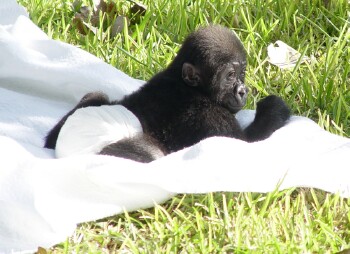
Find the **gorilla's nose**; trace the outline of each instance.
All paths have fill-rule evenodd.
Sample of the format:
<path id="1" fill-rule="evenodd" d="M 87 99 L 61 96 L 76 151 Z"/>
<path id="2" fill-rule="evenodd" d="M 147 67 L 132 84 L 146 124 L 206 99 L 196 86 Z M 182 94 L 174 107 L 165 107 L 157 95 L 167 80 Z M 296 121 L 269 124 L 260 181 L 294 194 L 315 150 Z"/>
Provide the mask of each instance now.
<path id="1" fill-rule="evenodd" d="M 239 85 L 237 88 L 236 92 L 236 96 L 240 98 L 238 99 L 244 100 L 247 94 L 247 90 L 245 86 L 243 85 Z"/>

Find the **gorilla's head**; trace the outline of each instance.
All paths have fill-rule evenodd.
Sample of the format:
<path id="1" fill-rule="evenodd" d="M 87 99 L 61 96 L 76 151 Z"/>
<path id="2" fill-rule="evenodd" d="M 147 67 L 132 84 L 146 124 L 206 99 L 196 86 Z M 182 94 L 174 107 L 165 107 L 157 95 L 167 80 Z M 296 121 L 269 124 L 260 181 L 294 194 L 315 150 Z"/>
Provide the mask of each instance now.
<path id="1" fill-rule="evenodd" d="M 233 113 L 238 112 L 245 104 L 248 91 L 244 83 L 245 78 L 246 60 L 246 54 L 243 45 L 237 36 L 230 30 L 224 27 L 218 26 L 211 26 L 202 28 L 193 33 L 186 39 L 174 61 L 174 65 L 181 69 L 182 79 L 188 86 L 192 86 L 206 93 L 212 100 L 228 109 Z"/>

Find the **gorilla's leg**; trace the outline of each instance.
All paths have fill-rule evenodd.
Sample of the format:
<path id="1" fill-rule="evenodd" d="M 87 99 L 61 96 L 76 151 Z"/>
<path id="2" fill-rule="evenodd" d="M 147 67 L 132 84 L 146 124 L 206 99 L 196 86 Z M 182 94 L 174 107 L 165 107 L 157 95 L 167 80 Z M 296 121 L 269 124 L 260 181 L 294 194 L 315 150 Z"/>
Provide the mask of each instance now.
<path id="1" fill-rule="evenodd" d="M 162 157 L 166 154 L 165 149 L 160 145 L 158 141 L 151 137 L 145 134 L 141 134 L 131 138 L 127 138 L 111 144 L 103 148 L 99 154 L 104 155 L 109 155 L 129 159 L 140 162 L 147 163 Z"/>
<path id="2" fill-rule="evenodd" d="M 288 107 L 285 103 L 281 98 L 277 96 L 272 95 L 263 99 L 257 103 L 257 107 L 256 114 L 254 121 L 244 130 L 246 138 L 248 142 L 253 142 L 266 139 L 276 130 L 284 126 L 286 122 L 290 117 L 290 111 Z"/>
<path id="3" fill-rule="evenodd" d="M 61 129 L 68 117 L 74 113 L 77 109 L 93 106 L 110 105 L 111 103 L 107 95 L 101 92 L 93 92 L 85 95 L 75 107 L 70 111 L 55 125 L 53 129 L 51 129 L 45 139 L 45 143 L 44 147 L 53 149 L 56 147 L 56 143 L 59 133 Z"/>

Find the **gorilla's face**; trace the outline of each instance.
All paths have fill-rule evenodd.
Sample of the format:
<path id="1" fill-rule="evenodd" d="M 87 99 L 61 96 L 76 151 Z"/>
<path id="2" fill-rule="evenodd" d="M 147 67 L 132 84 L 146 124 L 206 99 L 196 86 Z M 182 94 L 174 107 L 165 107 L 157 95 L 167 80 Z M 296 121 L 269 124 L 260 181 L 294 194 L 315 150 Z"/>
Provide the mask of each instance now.
<path id="1" fill-rule="evenodd" d="M 246 60 L 232 60 L 224 63 L 219 62 L 209 66 L 197 66 L 187 63 L 183 65 L 182 73 L 183 79 L 187 85 L 193 86 L 193 87 L 204 92 L 216 103 L 224 107 L 233 113 L 237 113 L 245 105 L 248 93 L 248 89 L 244 83 L 245 78 Z"/>
<path id="2" fill-rule="evenodd" d="M 206 86 L 209 86 L 209 94 L 212 100 L 224 107 L 234 114 L 243 108 L 247 99 L 248 89 L 244 84 L 246 64 L 246 60 L 238 60 L 234 59 L 222 64 L 216 68 L 216 72 L 212 74 L 211 82 Z"/>
<path id="3" fill-rule="evenodd" d="M 212 89 L 211 90 L 212 99 L 216 101 L 219 104 L 228 109 L 231 113 L 236 113 L 244 107 L 247 98 L 248 90 L 244 83 L 245 78 L 245 74 L 246 64 L 245 60 L 239 61 L 229 61 L 228 63 L 224 64 L 217 68 L 217 73 L 214 74 L 211 84 Z"/>

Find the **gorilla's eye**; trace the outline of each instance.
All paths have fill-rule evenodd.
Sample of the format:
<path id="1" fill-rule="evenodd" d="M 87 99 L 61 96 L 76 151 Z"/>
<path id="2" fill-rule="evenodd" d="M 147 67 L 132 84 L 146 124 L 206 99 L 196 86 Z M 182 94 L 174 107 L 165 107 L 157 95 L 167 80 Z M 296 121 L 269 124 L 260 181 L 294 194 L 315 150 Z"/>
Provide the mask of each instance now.
<path id="1" fill-rule="evenodd" d="M 227 77 L 228 80 L 232 80 L 236 77 L 235 72 L 236 71 L 232 70 L 228 72 Z"/>

